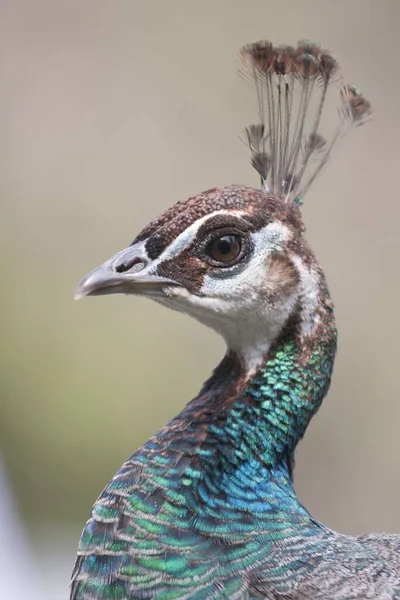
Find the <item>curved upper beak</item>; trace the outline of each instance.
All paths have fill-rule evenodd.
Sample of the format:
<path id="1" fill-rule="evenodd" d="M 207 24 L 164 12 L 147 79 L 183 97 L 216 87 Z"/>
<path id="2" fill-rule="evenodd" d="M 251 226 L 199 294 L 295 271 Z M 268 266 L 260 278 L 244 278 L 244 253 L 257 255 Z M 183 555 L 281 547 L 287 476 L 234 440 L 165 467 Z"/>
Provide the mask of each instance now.
<path id="1" fill-rule="evenodd" d="M 79 283 L 75 291 L 74 298 L 79 299 L 91 295 L 102 295 L 116 293 L 127 293 L 144 295 L 153 293 L 157 291 L 161 291 L 163 287 L 178 286 L 176 282 L 170 279 L 158 276 L 152 267 L 152 262 L 147 256 L 144 242 L 139 242 L 119 252 L 106 262 L 89 272 Z"/>

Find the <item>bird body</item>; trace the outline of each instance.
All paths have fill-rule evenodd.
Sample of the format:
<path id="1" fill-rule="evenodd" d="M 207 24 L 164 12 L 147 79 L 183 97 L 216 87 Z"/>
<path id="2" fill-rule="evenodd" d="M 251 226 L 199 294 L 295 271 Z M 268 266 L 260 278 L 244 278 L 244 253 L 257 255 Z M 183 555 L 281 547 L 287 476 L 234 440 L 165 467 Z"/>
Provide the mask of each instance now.
<path id="1" fill-rule="evenodd" d="M 322 270 L 305 240 L 299 198 L 325 163 L 344 126 L 361 123 L 369 110 L 368 103 L 351 86 L 341 87 L 340 126 L 328 143 L 318 132 L 328 84 L 338 68 L 335 60 L 316 45 L 300 43 L 297 50 L 277 48 L 265 42 L 247 46 L 242 52 L 247 70 L 252 71 L 260 97 L 262 84 L 268 108 L 261 110 L 261 124 L 245 129 L 254 165 L 262 177 L 263 190 L 240 186 L 215 188 L 173 206 L 141 232 L 130 246 L 87 275 L 78 286 L 77 296 L 120 292 L 145 295 L 175 310 L 186 312 L 224 336 L 228 353 L 195 398 L 180 413 L 127 460 L 97 500 L 82 535 L 72 579 L 71 600 L 223 600 L 332 598 L 337 600 L 400 598 L 400 536 L 343 536 L 318 523 L 297 500 L 292 481 L 295 448 L 327 392 L 333 368 L 337 338 L 333 306 Z M 314 86 L 318 95 L 307 137 L 305 124 Z M 300 85 L 299 109 L 294 109 L 293 91 Z M 318 165 L 307 176 L 308 163 L 315 159 Z M 262 119 L 268 113 L 268 131 Z"/>

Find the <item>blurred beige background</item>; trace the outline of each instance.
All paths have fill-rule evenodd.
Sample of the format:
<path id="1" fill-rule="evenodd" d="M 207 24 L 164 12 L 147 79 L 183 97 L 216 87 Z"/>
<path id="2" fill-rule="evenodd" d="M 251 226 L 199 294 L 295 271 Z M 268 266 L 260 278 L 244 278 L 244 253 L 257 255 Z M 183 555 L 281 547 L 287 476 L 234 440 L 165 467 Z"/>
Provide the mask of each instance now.
<path id="1" fill-rule="evenodd" d="M 348 533 L 374 530 L 400 532 L 400 435 L 399 323 L 400 279 L 400 203 L 398 197 L 400 86 L 399 0 L 245 0 L 1 0 L 0 29 L 0 185 L 1 353 L 0 446 L 18 506 L 32 540 L 40 581 L 40 598 L 67 598 L 68 578 L 81 528 L 95 498 L 126 457 L 191 399 L 223 353 L 222 342 L 194 321 L 143 300 L 117 296 L 73 302 L 74 287 L 83 274 L 128 244 L 146 223 L 173 202 L 213 186 L 234 183 L 259 184 L 238 134 L 254 115 L 250 90 L 237 75 L 237 49 L 244 43 L 267 37 L 276 43 L 294 43 L 299 39 L 314 38 L 335 51 L 349 79 L 357 83 L 374 105 L 374 122 L 350 135 L 308 195 L 304 209 L 310 241 L 326 271 L 337 309 L 340 343 L 332 389 L 297 453 L 296 488 L 306 508 L 330 527 Z"/>

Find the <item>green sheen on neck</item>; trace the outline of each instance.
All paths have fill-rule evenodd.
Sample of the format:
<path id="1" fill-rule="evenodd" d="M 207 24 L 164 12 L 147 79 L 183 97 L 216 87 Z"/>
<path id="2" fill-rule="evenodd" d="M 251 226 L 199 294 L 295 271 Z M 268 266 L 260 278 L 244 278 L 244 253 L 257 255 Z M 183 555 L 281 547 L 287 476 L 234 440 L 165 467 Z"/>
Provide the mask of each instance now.
<path id="1" fill-rule="evenodd" d="M 329 388 L 334 361 L 337 337 L 332 310 L 326 312 L 312 336 L 301 337 L 297 328 L 290 328 L 277 341 L 274 347 L 269 351 L 264 364 L 251 379 L 246 387 L 233 401 L 223 424 L 212 424 L 209 428 L 208 435 L 215 435 L 220 441 L 220 452 L 224 469 L 235 468 L 248 459 L 255 458 L 262 464 L 270 468 L 278 464 L 286 463 L 291 472 L 295 447 L 304 434 L 310 420 L 318 409 Z"/>

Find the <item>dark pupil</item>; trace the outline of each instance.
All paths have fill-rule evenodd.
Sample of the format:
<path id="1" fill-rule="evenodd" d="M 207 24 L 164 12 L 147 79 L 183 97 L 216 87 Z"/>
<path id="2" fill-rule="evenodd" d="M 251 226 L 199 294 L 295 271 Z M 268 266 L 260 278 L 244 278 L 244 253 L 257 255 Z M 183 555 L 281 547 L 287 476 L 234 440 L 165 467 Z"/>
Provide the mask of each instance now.
<path id="1" fill-rule="evenodd" d="M 232 235 L 227 235 L 216 239 L 211 242 L 209 249 L 209 253 L 210 257 L 219 262 L 223 262 L 227 263 L 235 259 L 239 255 L 241 248 L 240 237 Z"/>
<path id="2" fill-rule="evenodd" d="M 232 243 L 230 238 L 222 238 L 219 242 L 218 250 L 220 254 L 225 255 L 229 254 L 231 250 Z"/>

